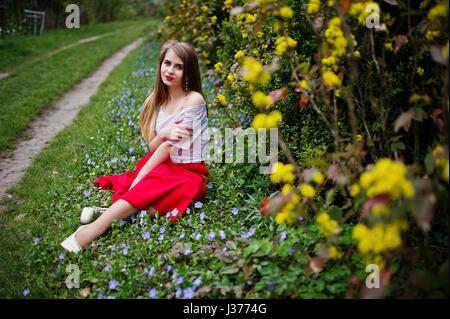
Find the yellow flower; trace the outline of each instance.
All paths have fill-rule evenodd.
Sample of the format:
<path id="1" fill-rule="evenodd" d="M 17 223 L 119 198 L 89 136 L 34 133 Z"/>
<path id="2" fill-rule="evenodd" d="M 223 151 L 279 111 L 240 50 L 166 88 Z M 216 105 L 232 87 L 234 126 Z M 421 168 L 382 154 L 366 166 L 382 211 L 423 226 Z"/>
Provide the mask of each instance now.
<path id="1" fill-rule="evenodd" d="M 360 188 L 358 184 L 354 184 L 350 186 L 349 192 L 351 197 L 357 197 L 360 192 Z"/>
<path id="2" fill-rule="evenodd" d="M 204 12 L 208 11 L 208 7 L 204 5 L 201 7 L 202 11 L 206 11 Z"/>
<path id="3" fill-rule="evenodd" d="M 323 73 L 323 78 L 326 84 L 330 86 L 334 86 L 339 87 L 341 86 L 341 81 L 337 75 L 331 71 L 327 71 Z"/>
<path id="4" fill-rule="evenodd" d="M 441 34 L 440 33 L 439 30 L 428 30 L 425 35 L 426 39 L 429 41 L 435 40 L 433 39 L 437 37 Z"/>
<path id="5" fill-rule="evenodd" d="M 217 96 L 219 100 L 220 103 L 224 105 L 228 104 L 227 103 L 225 96 L 221 94 L 217 94 Z"/>
<path id="6" fill-rule="evenodd" d="M 214 65 L 214 66 L 217 71 L 221 72 L 225 71 L 223 70 L 223 66 L 222 62 L 219 62 Z"/>
<path id="7" fill-rule="evenodd" d="M 311 89 L 311 87 L 308 82 L 307 80 L 303 79 L 301 82 L 301 87 L 306 90 Z"/>
<path id="8" fill-rule="evenodd" d="M 294 171 L 294 166 L 291 164 L 287 164 L 285 165 L 279 161 L 272 166 L 272 173 L 270 177 L 270 178 L 273 183 L 277 183 L 281 181 L 285 183 L 291 183 L 293 182 L 295 178 Z"/>
<path id="9" fill-rule="evenodd" d="M 440 18 L 446 18 L 448 14 L 448 1 L 444 2 L 436 6 L 431 9 L 430 10 L 427 17 L 428 17 L 429 20 L 434 21 Z"/>
<path id="10" fill-rule="evenodd" d="M 337 260 L 342 258 L 343 257 L 343 253 L 337 249 L 338 248 L 334 246 L 330 246 L 328 251 L 329 251 L 330 258 L 333 259 Z"/>
<path id="11" fill-rule="evenodd" d="M 282 193 L 283 195 L 287 195 L 293 191 L 293 186 L 290 184 L 285 184 L 282 189 Z"/>
<path id="12" fill-rule="evenodd" d="M 260 38 L 264 35 L 263 32 L 259 32 L 261 31 L 257 32 L 256 36 L 259 38 Z"/>
<path id="13" fill-rule="evenodd" d="M 280 213 L 278 213 L 275 219 L 276 223 L 279 224 L 288 223 L 286 224 L 291 224 L 296 220 L 296 216 L 294 212 L 290 211 L 283 211 Z"/>
<path id="14" fill-rule="evenodd" d="M 256 84 L 260 83 L 263 84 L 267 84 L 270 78 L 270 74 L 267 72 L 263 72 L 263 67 L 255 58 L 251 57 L 246 57 L 243 63 L 243 68 L 246 73 L 243 76 L 244 81 L 251 82 L 249 83 Z"/>
<path id="15" fill-rule="evenodd" d="M 273 104 L 273 101 L 271 97 L 267 95 L 260 91 L 258 91 L 254 93 L 252 99 L 254 105 L 258 108 L 265 108 Z"/>
<path id="16" fill-rule="evenodd" d="M 236 53 L 234 57 L 236 59 L 238 59 L 244 56 L 244 52 L 241 50 L 240 50 L 237 52 Z"/>
<path id="17" fill-rule="evenodd" d="M 315 190 L 314 189 L 311 185 L 307 184 L 303 184 L 301 185 L 300 186 L 300 191 L 302 195 L 308 198 L 313 198 L 315 194 Z"/>
<path id="18" fill-rule="evenodd" d="M 357 137 L 357 141 L 359 142 L 363 142 L 363 140 L 364 140 L 362 135 L 360 134 L 358 134 Z"/>
<path id="19" fill-rule="evenodd" d="M 321 213 L 317 216 L 316 221 L 319 225 L 319 231 L 326 236 L 331 236 L 340 232 L 340 230 L 338 226 L 338 223 L 334 220 L 330 219 L 330 216 L 326 213 Z"/>
<path id="20" fill-rule="evenodd" d="M 370 197 L 383 194 L 390 195 L 391 198 L 397 198 L 401 196 L 408 198 L 414 197 L 414 189 L 411 182 L 406 177 L 406 168 L 403 163 L 393 161 L 387 158 L 381 158 L 376 164 L 372 171 L 361 174 L 360 179 L 360 186 L 367 189 L 367 196 Z"/>
<path id="21" fill-rule="evenodd" d="M 385 48 L 390 51 L 393 51 L 393 47 L 391 42 L 387 42 L 386 44 L 385 42 Z"/>
<path id="22" fill-rule="evenodd" d="M 389 212 L 389 207 L 387 205 L 383 204 L 373 205 L 371 212 L 372 210 L 372 214 L 376 216 L 381 215 L 387 215 Z"/>
<path id="23" fill-rule="evenodd" d="M 307 10 L 308 14 L 313 14 L 318 12 L 320 8 L 320 0 L 311 0 L 308 5 Z"/>
<path id="24" fill-rule="evenodd" d="M 260 128 L 264 128 L 268 129 L 277 127 L 282 118 L 282 116 L 280 112 L 276 110 L 273 111 L 267 115 L 261 113 L 256 115 L 253 120 L 251 125 L 256 131 Z"/>
<path id="25" fill-rule="evenodd" d="M 315 173 L 313 177 L 313 181 L 319 185 L 321 185 L 324 181 L 325 177 L 322 173 L 318 172 L 316 173 Z"/>
<path id="26" fill-rule="evenodd" d="M 423 75 L 424 71 L 424 69 L 420 67 L 417 67 L 416 73 L 417 72 L 421 77 Z"/>
<path id="27" fill-rule="evenodd" d="M 357 224 L 353 229 L 352 233 L 352 237 L 355 239 L 359 239 L 358 240 L 364 237 L 365 237 L 369 230 L 368 229 L 364 224 Z"/>
<path id="28" fill-rule="evenodd" d="M 212 16 L 211 19 L 211 21 L 213 24 L 217 22 L 217 16 Z"/>
<path id="29" fill-rule="evenodd" d="M 286 52 L 288 48 L 293 48 L 297 45 L 297 41 L 296 41 L 288 36 L 282 36 L 276 40 L 276 44 L 277 46 L 276 48 L 277 54 L 281 56 L 282 55 Z"/>
<path id="30" fill-rule="evenodd" d="M 227 78 L 229 81 L 233 81 L 237 76 L 237 74 L 233 73 L 229 73 L 227 76 Z"/>
<path id="31" fill-rule="evenodd" d="M 280 16 L 286 19 L 292 18 L 293 16 L 293 12 L 291 8 L 287 6 L 283 6 L 279 11 Z"/>

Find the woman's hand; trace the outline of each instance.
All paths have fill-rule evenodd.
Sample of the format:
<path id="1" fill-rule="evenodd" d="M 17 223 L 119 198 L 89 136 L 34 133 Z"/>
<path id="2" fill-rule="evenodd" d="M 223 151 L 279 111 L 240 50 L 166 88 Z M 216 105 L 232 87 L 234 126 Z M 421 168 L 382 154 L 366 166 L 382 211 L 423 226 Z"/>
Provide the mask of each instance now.
<path id="1" fill-rule="evenodd" d="M 183 120 L 184 119 L 178 119 L 171 122 L 161 129 L 159 134 L 166 140 L 179 141 L 186 137 L 192 136 L 193 135 L 192 130 L 192 126 L 180 124 Z"/>

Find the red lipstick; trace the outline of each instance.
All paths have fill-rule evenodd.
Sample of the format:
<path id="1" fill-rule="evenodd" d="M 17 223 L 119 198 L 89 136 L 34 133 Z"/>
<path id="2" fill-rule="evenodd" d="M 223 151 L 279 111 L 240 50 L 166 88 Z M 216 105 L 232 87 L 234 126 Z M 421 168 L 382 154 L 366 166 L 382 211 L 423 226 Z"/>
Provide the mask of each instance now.
<path id="1" fill-rule="evenodd" d="M 166 79 L 169 81 L 173 80 L 173 78 L 168 76 L 166 76 Z"/>

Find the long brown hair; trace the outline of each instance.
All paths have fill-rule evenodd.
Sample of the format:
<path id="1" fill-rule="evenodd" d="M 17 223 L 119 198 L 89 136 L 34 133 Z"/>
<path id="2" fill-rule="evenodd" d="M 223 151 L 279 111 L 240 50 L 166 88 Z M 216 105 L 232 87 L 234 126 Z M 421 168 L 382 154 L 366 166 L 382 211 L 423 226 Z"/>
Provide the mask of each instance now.
<path id="1" fill-rule="evenodd" d="M 184 69 L 182 81 L 183 86 L 187 79 L 188 83 L 188 90 L 192 90 L 198 92 L 205 98 L 202 90 L 201 79 L 199 69 L 197 56 L 193 48 L 188 43 L 172 40 L 168 40 L 162 47 L 159 56 L 154 90 L 144 102 L 139 118 L 139 122 L 142 135 L 148 143 L 156 136 L 155 128 L 157 115 L 161 106 L 169 101 L 170 99 L 168 88 L 163 82 L 161 78 L 161 65 L 168 50 L 172 49 L 177 56 L 183 61 Z"/>

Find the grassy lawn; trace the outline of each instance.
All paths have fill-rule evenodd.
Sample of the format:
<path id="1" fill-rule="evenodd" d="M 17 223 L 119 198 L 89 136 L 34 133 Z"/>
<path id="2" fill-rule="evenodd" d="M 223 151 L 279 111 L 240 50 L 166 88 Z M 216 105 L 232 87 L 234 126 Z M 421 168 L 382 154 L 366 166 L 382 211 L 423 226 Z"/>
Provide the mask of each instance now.
<path id="1" fill-rule="evenodd" d="M 0 40 L 0 72 L 8 72 L 19 66 L 22 67 L 24 63 L 27 63 L 34 59 L 42 56 L 46 53 L 75 42 L 81 39 L 95 36 L 123 29 L 129 27 L 135 27 L 145 22 L 145 18 L 137 18 L 139 19 L 128 21 L 119 21 L 82 26 L 78 29 L 63 29 L 45 30 L 41 36 L 37 37 L 32 35 L 18 36 L 7 36 L 4 40 Z"/>
<path id="2" fill-rule="evenodd" d="M 261 201 L 274 191 L 268 176 L 259 174 L 259 164 L 206 163 L 211 175 L 206 196 L 197 203 L 192 203 L 180 221 L 174 224 L 162 216 L 152 220 L 138 213 L 128 220 L 114 222 L 110 230 L 77 255 L 64 252 L 58 244 L 80 226 L 79 217 L 83 206 L 111 205 L 112 192 L 97 191 L 91 182 L 98 176 L 118 174 L 135 169 L 136 162 L 148 152 L 147 146 L 141 138 L 137 119 L 142 103 L 152 89 L 160 43 L 152 42 L 129 55 L 119 67 L 114 70 L 87 107 L 82 110 L 72 125 L 59 134 L 52 143 L 37 156 L 21 182 L 12 189 L 14 200 L 3 200 L 8 208 L 0 216 L 0 297 L 31 298 L 309 298 L 324 298 L 345 297 L 348 288 L 347 279 L 353 272 L 365 276 L 362 260 L 352 259 L 326 263 L 324 273 L 308 274 L 305 269 L 311 254 L 317 253 L 319 247 L 310 245 L 318 234 L 317 223 L 298 220 L 302 227 L 277 226 L 273 218 L 262 218 L 259 209 Z M 223 112 L 209 105 L 210 127 L 221 130 L 230 126 L 231 120 Z M 72 263 L 80 269 L 80 288 L 66 288 L 67 268 Z M 208 101 L 212 101 L 216 93 L 212 77 L 203 77 L 203 86 Z M 249 126 L 250 118 L 231 110 L 244 128 Z M 352 240 L 349 235 L 340 239 L 350 247 Z"/>
<path id="3" fill-rule="evenodd" d="M 148 35 L 157 24 L 157 20 L 148 19 L 136 26 L 124 29 L 120 32 L 120 36 L 113 34 L 88 43 L 84 43 L 58 53 L 46 59 L 32 63 L 12 74 L 7 78 L 0 80 L 0 151 L 12 149 L 16 140 L 26 128 L 32 119 L 75 84 L 93 72 L 101 63 L 113 53 L 139 37 Z"/>

